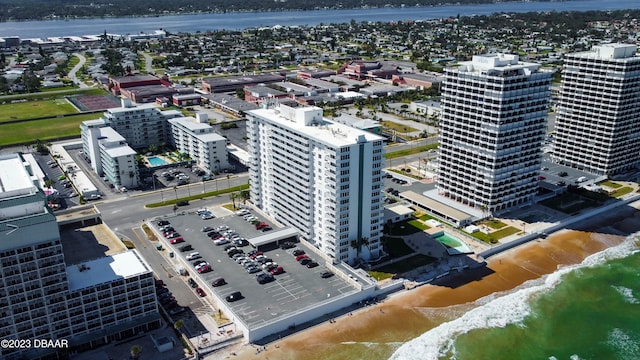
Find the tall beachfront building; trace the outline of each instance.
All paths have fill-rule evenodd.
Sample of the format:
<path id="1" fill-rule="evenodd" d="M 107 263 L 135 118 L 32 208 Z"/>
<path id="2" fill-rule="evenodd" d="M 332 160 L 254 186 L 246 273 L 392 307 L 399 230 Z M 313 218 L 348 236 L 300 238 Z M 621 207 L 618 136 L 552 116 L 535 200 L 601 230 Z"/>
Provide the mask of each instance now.
<path id="1" fill-rule="evenodd" d="M 321 108 L 278 104 L 247 112 L 247 134 L 249 139 L 251 199 L 256 206 L 278 221 L 296 228 L 299 232 L 301 239 L 308 241 L 336 261 L 355 263 L 375 259 L 381 255 L 382 249 L 380 242 L 383 214 L 382 193 L 383 137 L 324 119 Z"/>
<path id="2" fill-rule="evenodd" d="M 606 44 L 593 47 L 592 50 L 565 55 L 562 76 L 562 83 L 556 119 L 553 160 L 559 163 L 598 175 L 613 175 L 632 170 L 640 164 L 640 56 L 636 55 L 637 45 L 623 44 Z"/>
<path id="3" fill-rule="evenodd" d="M 501 54 L 475 55 L 471 61 L 460 62 L 457 66 L 446 68 L 442 91 L 442 107 L 440 145 L 440 162 L 437 181 L 438 193 L 465 205 L 490 213 L 498 212 L 514 206 L 531 202 L 536 194 L 538 174 L 541 162 L 541 144 L 544 137 L 552 76 L 552 72 L 541 69 L 540 64 L 520 62 L 517 55 Z"/>
<path id="4" fill-rule="evenodd" d="M 59 348 L 17 347 L 4 347 L 0 349 L 0 359 L 66 358 L 68 353 L 125 338 L 160 326 L 161 322 L 157 307 L 153 274 L 148 264 L 133 250 L 76 264 L 66 264 L 57 219 L 46 205 L 46 197 L 42 190 L 42 175 L 34 158 L 29 155 L 0 155 L 0 286 L 0 339 L 17 339 L 28 340 L 41 339 L 66 340 L 67 345 Z"/>

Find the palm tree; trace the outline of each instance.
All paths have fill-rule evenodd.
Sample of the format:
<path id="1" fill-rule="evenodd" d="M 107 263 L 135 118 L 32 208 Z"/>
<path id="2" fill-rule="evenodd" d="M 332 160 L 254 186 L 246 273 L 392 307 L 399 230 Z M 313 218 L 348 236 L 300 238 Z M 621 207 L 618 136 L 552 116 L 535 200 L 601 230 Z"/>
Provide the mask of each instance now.
<path id="1" fill-rule="evenodd" d="M 239 198 L 242 199 L 244 205 L 245 203 L 246 205 L 246 201 L 250 199 L 250 191 L 248 190 L 242 190 L 239 195 Z"/>
<path id="2" fill-rule="evenodd" d="M 233 203 L 233 208 L 235 209 L 236 207 L 235 200 L 239 198 L 239 195 L 235 192 L 231 192 L 229 196 Z"/>
<path id="3" fill-rule="evenodd" d="M 363 246 L 367 246 L 368 248 L 369 243 L 370 243 L 368 238 L 366 237 L 361 237 L 357 239 L 352 241 L 350 245 L 355 249 L 356 249 L 357 254 L 357 258 L 360 258 L 360 254 Z"/>
<path id="4" fill-rule="evenodd" d="M 141 346 L 136 344 L 137 345 L 133 345 L 130 350 L 130 359 L 138 359 L 140 354 L 142 350 L 142 348 Z"/>
<path id="5" fill-rule="evenodd" d="M 182 327 L 184 327 L 185 324 L 183 320 L 177 320 L 174 324 L 174 326 L 176 330 L 180 331 Z"/>
<path id="6" fill-rule="evenodd" d="M 49 188 L 53 188 L 54 184 L 55 186 L 56 181 L 52 179 L 46 179 L 44 183 L 45 187 Z"/>

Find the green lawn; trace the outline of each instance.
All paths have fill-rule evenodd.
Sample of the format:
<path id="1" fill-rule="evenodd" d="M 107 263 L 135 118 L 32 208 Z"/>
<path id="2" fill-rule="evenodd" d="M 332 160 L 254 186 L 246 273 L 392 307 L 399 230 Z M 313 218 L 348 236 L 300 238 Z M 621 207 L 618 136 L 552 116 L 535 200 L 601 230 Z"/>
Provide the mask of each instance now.
<path id="1" fill-rule="evenodd" d="M 514 227 L 509 226 L 500 230 L 487 234 L 479 231 L 471 234 L 470 235 L 482 241 L 489 243 L 495 244 L 501 239 L 510 235 L 520 232 L 520 230 Z"/>
<path id="2" fill-rule="evenodd" d="M 615 197 L 620 197 L 629 193 L 633 191 L 634 190 L 630 187 L 625 187 L 627 186 L 620 188 L 619 188 L 609 194 L 610 196 Z"/>
<path id="3" fill-rule="evenodd" d="M 33 143 L 36 139 L 45 140 L 52 140 L 76 136 L 80 136 L 80 130 L 79 125 L 84 121 L 100 118 L 100 114 L 83 114 L 81 115 L 69 116 L 62 118 L 55 118 L 14 123 L 4 124 L 0 123 L 0 146 Z"/>
<path id="4" fill-rule="evenodd" d="M 438 144 L 428 144 L 430 145 L 425 145 L 396 151 L 388 152 L 383 155 L 387 159 L 392 159 L 409 155 L 417 154 L 423 152 L 438 148 Z"/>
<path id="5" fill-rule="evenodd" d="M 14 120 L 47 117 L 51 117 L 59 115 L 77 113 L 78 111 L 70 104 L 65 100 L 60 99 L 56 100 L 51 100 L 31 101 L 16 103 L 9 103 L 0 105 L 0 122 L 4 122 Z"/>
<path id="6" fill-rule="evenodd" d="M 412 127 L 397 123 L 390 121 L 381 121 L 381 125 L 386 128 L 390 130 L 395 130 L 400 133 L 405 133 L 418 131 L 418 130 Z"/>
<path id="7" fill-rule="evenodd" d="M 57 90 L 56 93 L 48 92 L 38 92 L 36 93 L 22 94 L 4 95 L 0 96 L 0 103 L 5 102 L 9 102 L 12 100 L 24 99 L 31 100 L 49 100 L 57 98 L 63 98 L 64 96 L 77 95 L 102 95 L 107 94 L 107 91 L 101 88 L 90 88 L 86 89 L 74 88 L 70 90 Z"/>
<path id="8" fill-rule="evenodd" d="M 180 201 L 184 201 L 197 200 L 213 196 L 236 192 L 249 189 L 249 184 L 245 184 L 237 186 L 231 188 L 208 192 L 204 194 L 196 194 L 191 196 L 183 197 L 175 199 L 168 199 L 163 202 L 159 202 L 147 204 L 146 203 L 145 207 L 150 208 L 154 208 L 164 206 L 173 205 Z"/>
<path id="9" fill-rule="evenodd" d="M 394 225 L 390 230 L 388 235 L 393 236 L 401 236 L 413 234 L 431 228 L 420 221 L 415 219 L 406 222 L 402 222 Z"/>
<path id="10" fill-rule="evenodd" d="M 598 183 L 598 185 L 605 186 L 616 189 L 622 187 L 622 185 L 609 180 L 605 180 L 605 181 Z"/>
<path id="11" fill-rule="evenodd" d="M 491 219 L 480 223 L 486 225 L 489 227 L 493 229 L 500 229 L 508 225 L 504 223 L 499 220 L 495 219 Z"/>

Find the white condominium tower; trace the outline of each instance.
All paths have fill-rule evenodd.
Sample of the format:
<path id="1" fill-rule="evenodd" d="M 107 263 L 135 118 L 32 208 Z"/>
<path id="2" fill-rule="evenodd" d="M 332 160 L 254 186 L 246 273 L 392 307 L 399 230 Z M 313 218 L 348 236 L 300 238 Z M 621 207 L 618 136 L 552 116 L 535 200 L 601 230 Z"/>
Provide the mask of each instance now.
<path id="1" fill-rule="evenodd" d="M 553 161 L 598 175 L 611 175 L 633 170 L 640 162 L 640 57 L 636 54 L 637 46 L 627 44 L 606 44 L 594 47 L 591 51 L 582 52 L 565 55 L 562 77 L 562 84 L 555 128 L 556 132 L 553 155 Z"/>
<path id="2" fill-rule="evenodd" d="M 439 193 L 460 203 L 491 213 L 498 212 L 510 207 L 531 202 L 537 190 L 537 179 L 541 161 L 541 144 L 544 137 L 552 72 L 541 69 L 539 64 L 519 62 L 517 55 L 499 54 L 473 56 L 472 61 L 460 62 L 458 66 L 445 69 L 443 88 L 440 146 L 440 164 L 437 181 Z"/>
<path id="3" fill-rule="evenodd" d="M 380 240 L 382 230 L 383 208 L 381 190 L 382 184 L 383 138 L 374 134 L 335 123 L 323 118 L 322 108 L 314 107 L 302 107 L 280 104 L 273 107 L 249 111 L 247 130 L 249 141 L 251 198 L 256 206 L 278 221 L 296 228 L 300 233 L 301 238 L 309 242 L 335 260 L 356 264 L 360 259 L 365 261 L 378 258 L 382 251 Z"/>

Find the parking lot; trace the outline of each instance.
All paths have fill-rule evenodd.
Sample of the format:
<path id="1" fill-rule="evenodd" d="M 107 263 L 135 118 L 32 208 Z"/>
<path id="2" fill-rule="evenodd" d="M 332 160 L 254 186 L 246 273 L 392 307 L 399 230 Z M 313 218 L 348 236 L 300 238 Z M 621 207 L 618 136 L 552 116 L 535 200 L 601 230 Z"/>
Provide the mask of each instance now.
<path id="1" fill-rule="evenodd" d="M 275 280 L 264 284 L 259 284 L 255 276 L 263 272 L 250 273 L 241 265 L 228 256 L 224 249 L 229 244 L 217 245 L 201 229 L 206 226 L 213 228 L 227 226 L 243 238 L 249 239 L 266 234 L 239 216 L 221 207 L 211 209 L 216 218 L 205 220 L 194 212 L 171 218 L 170 223 L 185 241 L 174 245 L 165 245 L 174 250 L 174 256 L 180 257 L 191 271 L 193 276 L 198 276 L 207 284 L 205 297 L 215 293 L 222 302 L 226 296 L 238 291 L 242 292 L 243 298 L 229 304 L 235 316 L 240 317 L 249 327 L 262 324 L 270 320 L 346 292 L 354 291 L 354 287 L 337 276 L 322 278 L 321 273 L 326 270 L 318 257 L 309 249 L 300 244 L 296 244 L 298 249 L 304 250 L 308 256 L 320 264 L 314 268 L 308 268 L 298 263 L 292 253 L 296 248 L 284 249 L 274 247 L 262 254 L 284 268 L 284 273 L 274 275 Z M 186 261 L 186 256 L 195 251 L 199 252 L 202 258 L 196 261 L 207 261 L 211 266 L 213 271 L 195 275 L 193 261 Z M 210 284 L 221 276 L 227 284 L 215 287 Z M 186 244 L 192 245 L 193 250 L 181 252 L 177 248 Z M 246 253 L 254 249 L 251 245 L 239 247 Z M 279 231 L 278 227 L 270 223 L 274 236 Z M 255 212 L 260 221 L 269 222 Z M 155 221 L 152 225 L 157 231 L 159 227 Z"/>
<path id="2" fill-rule="evenodd" d="M 575 169 L 552 162 L 548 153 L 543 155 L 542 160 L 542 168 L 540 172 L 541 180 L 557 186 L 578 185 L 586 183 L 595 179 L 597 176 L 586 172 Z M 582 182 L 577 180 L 583 178 L 585 179 Z"/>

